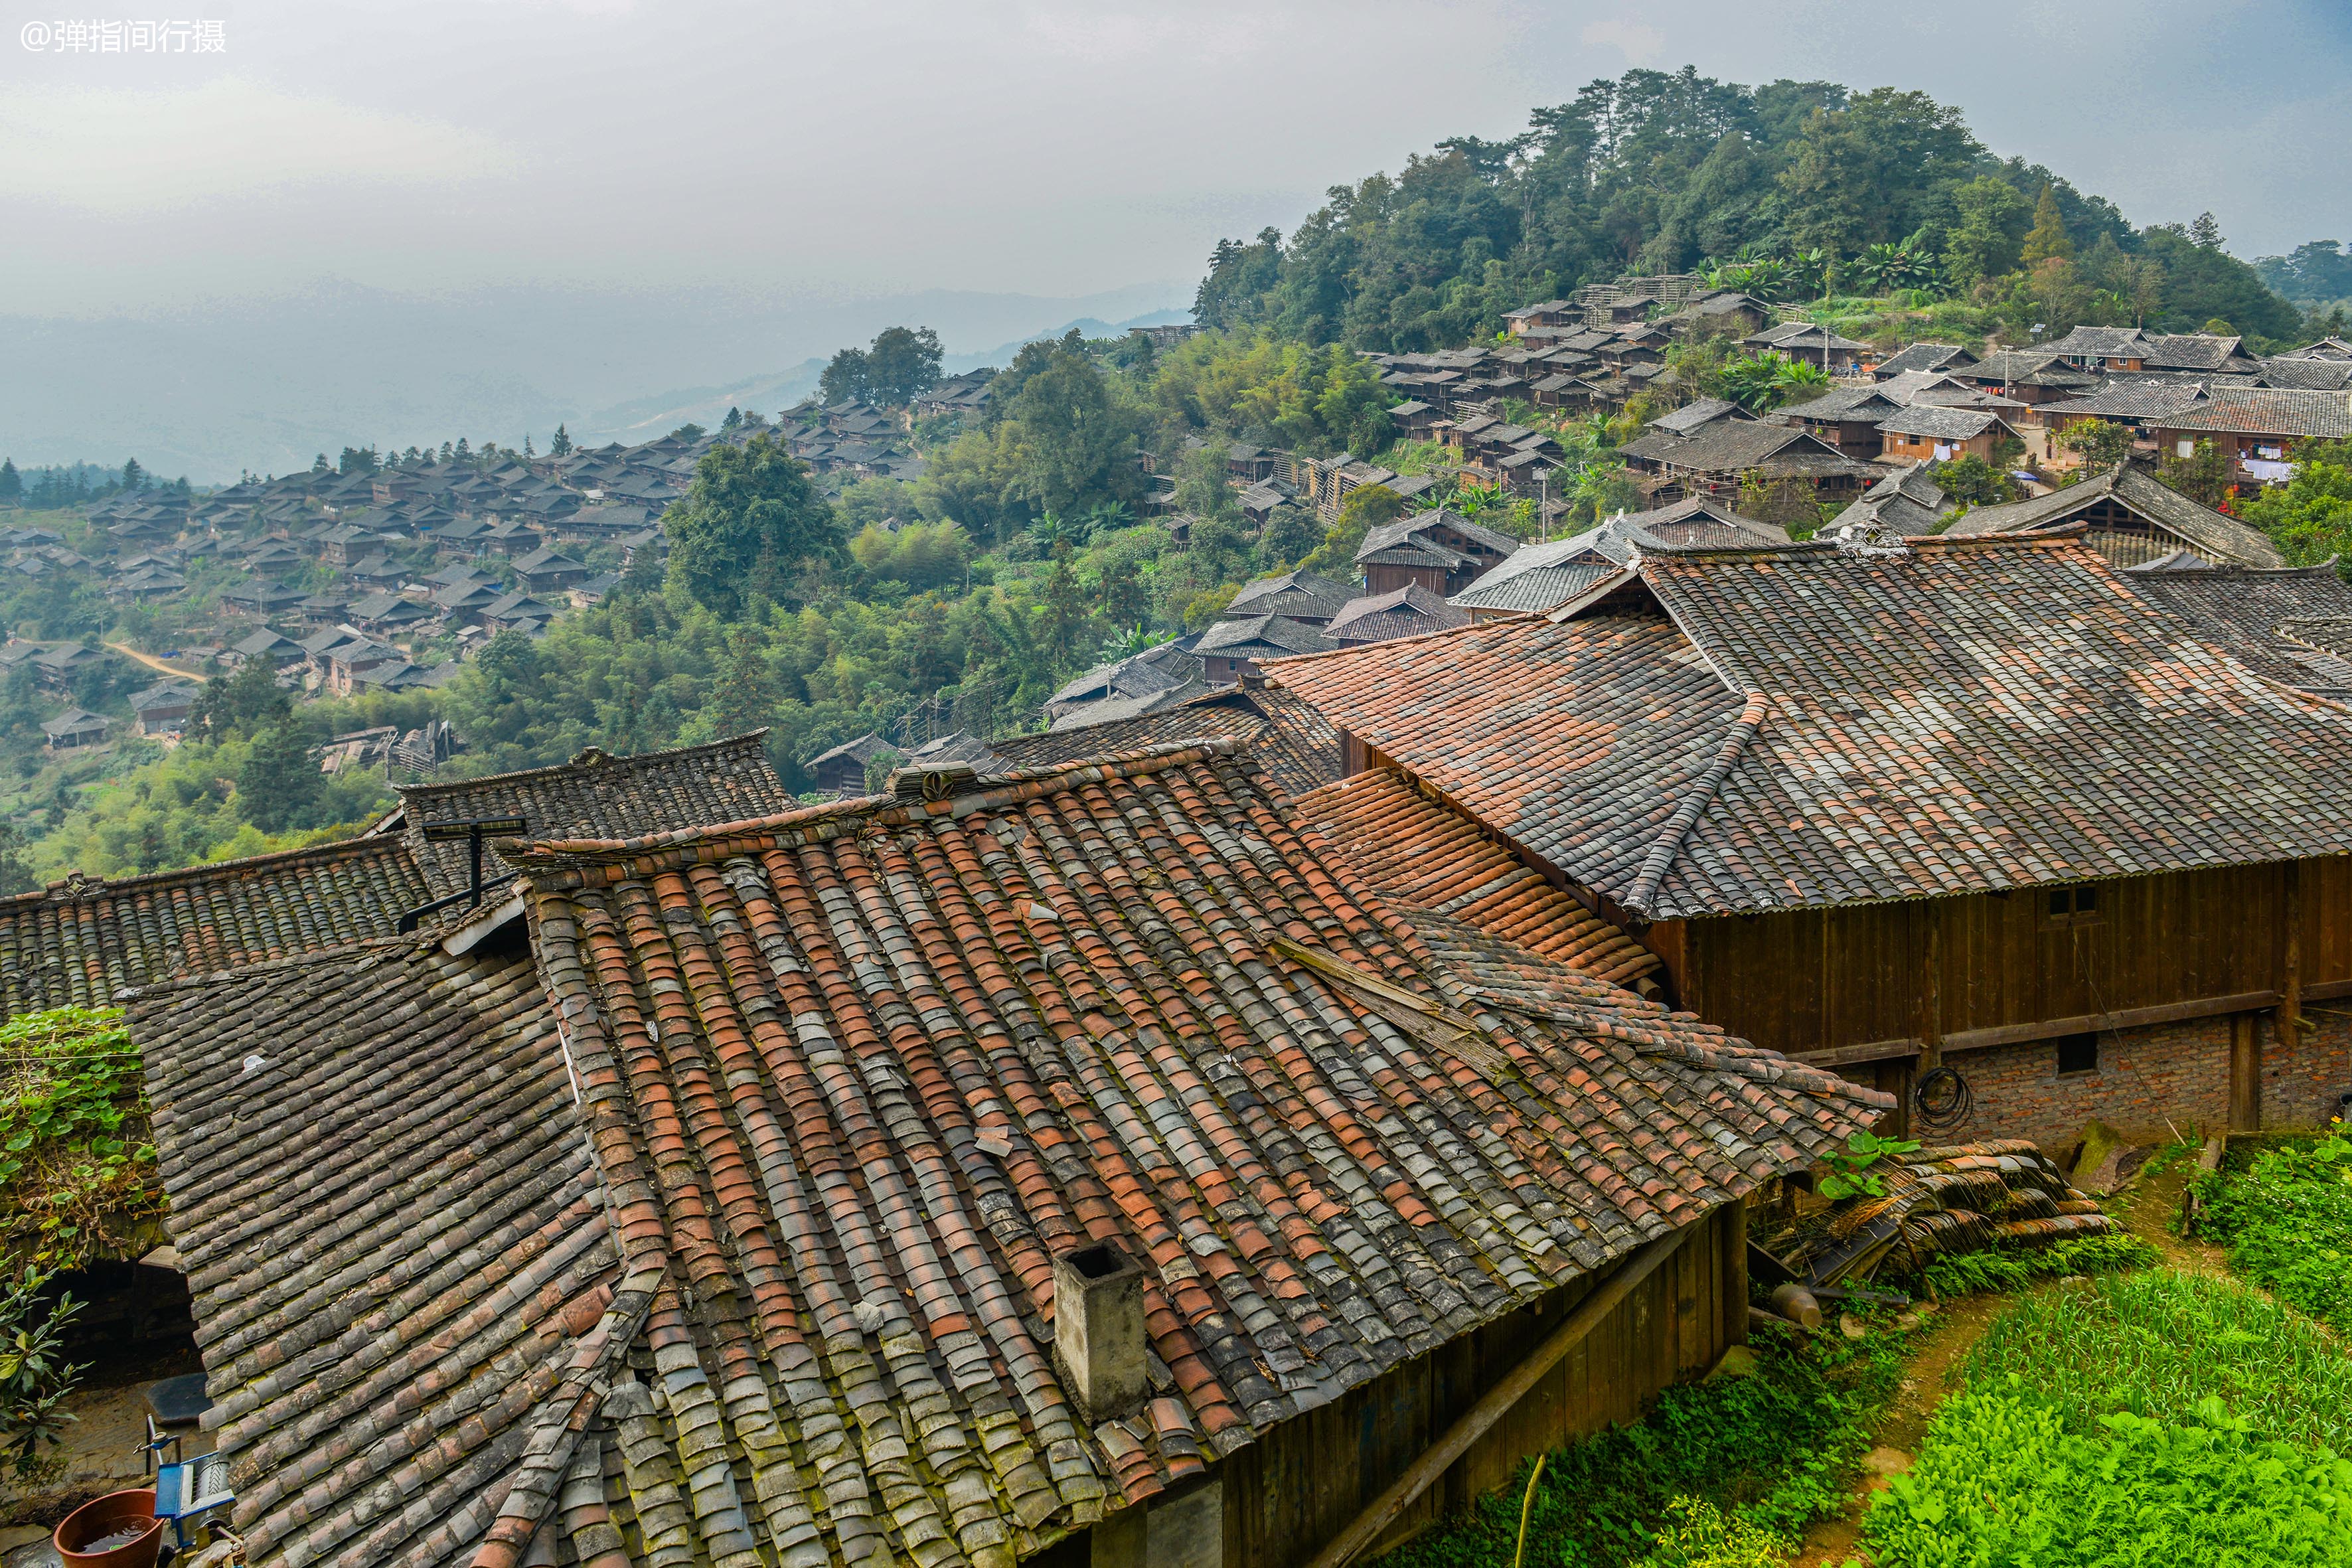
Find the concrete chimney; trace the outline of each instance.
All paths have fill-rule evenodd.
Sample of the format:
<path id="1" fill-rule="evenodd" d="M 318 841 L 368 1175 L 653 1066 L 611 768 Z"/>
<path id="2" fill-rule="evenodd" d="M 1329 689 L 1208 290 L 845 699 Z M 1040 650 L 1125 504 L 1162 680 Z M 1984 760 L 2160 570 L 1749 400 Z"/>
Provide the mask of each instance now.
<path id="1" fill-rule="evenodd" d="M 1128 1415 L 1139 1406 L 1147 1392 L 1147 1343 L 1141 1269 L 1116 1242 L 1105 1242 L 1062 1254 L 1055 1258 L 1054 1342 L 1056 1358 L 1081 1410 L 1091 1424 Z"/>

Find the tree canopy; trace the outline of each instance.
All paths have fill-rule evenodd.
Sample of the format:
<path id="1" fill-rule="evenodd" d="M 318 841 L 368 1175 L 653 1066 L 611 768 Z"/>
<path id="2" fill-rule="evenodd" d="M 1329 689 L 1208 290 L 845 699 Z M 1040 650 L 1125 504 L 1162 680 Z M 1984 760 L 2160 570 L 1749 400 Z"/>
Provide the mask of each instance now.
<path id="1" fill-rule="evenodd" d="M 666 510 L 661 521 L 671 546 L 669 571 L 696 600 L 723 614 L 740 614 L 750 595 L 780 601 L 803 566 L 843 542 L 834 510 L 812 486 L 806 468 L 770 434 L 761 430 L 740 445 L 724 440 L 712 446 L 700 459 L 687 498 Z"/>
<path id="2" fill-rule="evenodd" d="M 1276 229 L 1218 243 L 1196 295 L 1195 316 L 1210 327 L 1268 330 L 1285 339 L 1389 352 L 1425 352 L 1492 335 L 1508 309 L 1623 275 L 1772 258 L 1789 286 L 1890 281 L 1852 266 L 1880 246 L 1927 262 L 1943 288 L 1965 290 L 2053 260 L 2065 265 L 2021 286 L 2014 308 L 2043 320 L 2054 301 L 2081 321 L 2103 315 L 2187 331 L 2220 316 L 2240 331 L 2275 340 L 2294 335 L 2301 319 L 2251 267 L 2183 229 L 2134 229 L 2115 206 L 2040 165 L 1989 153 L 1956 110 L 1918 92 L 1782 80 L 1750 89 L 1685 70 L 1639 70 L 1590 84 L 1570 102 L 1535 111 L 1525 132 L 1505 142 L 1449 138 L 1391 173 L 1339 187 L 1285 239 Z M 2113 258 L 2145 255 L 2155 265 L 2119 281 Z M 2332 278 L 2324 254 L 2297 264 Z M 2086 275 L 2094 250 L 2105 258 L 2097 278 Z M 2017 290 L 1992 288 L 1996 304 Z"/>

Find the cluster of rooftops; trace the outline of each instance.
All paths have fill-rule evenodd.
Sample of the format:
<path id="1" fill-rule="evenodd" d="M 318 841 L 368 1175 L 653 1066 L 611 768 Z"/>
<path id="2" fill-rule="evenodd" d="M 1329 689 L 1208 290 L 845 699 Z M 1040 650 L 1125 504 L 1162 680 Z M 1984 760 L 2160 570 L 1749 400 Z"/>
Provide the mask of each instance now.
<path id="1" fill-rule="evenodd" d="M 2042 534 L 1763 542 L 1695 509 L 1681 522 L 1616 530 L 1580 591 L 1549 609 L 1275 661 L 1250 683 L 899 770 L 879 793 L 810 806 L 787 795 L 760 738 L 404 789 L 393 815 L 348 842 L 116 883 L 77 879 L 0 904 L 0 1006 L 118 1002 L 145 1058 L 174 1247 L 192 1283 L 217 1431 L 256 1562 L 1013 1563 L 1190 1479 L 1343 1394 L 1812 1163 L 1892 1103 L 1875 1091 L 1748 1046 L 1660 1001 L 1648 923 L 2351 852 L 2352 594 L 2331 570 L 2115 564 L 2076 527 Z M 1137 1407 L 1101 1411 L 1053 1350 L 1059 1261 L 1108 1245 L 1141 1269 L 1150 1387 Z M 460 823 L 488 824 L 479 898 Z"/>

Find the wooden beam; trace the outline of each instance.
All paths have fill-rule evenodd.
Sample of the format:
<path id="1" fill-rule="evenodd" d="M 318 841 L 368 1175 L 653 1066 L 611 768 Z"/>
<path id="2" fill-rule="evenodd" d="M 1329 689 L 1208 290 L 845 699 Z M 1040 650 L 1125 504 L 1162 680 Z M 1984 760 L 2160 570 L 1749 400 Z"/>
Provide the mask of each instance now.
<path id="1" fill-rule="evenodd" d="M 1494 1427 L 1535 1385 L 1691 1236 L 1688 1227 L 1655 1239 L 1634 1253 L 1593 1289 L 1561 1324 L 1498 1382 L 1316 1555 L 1307 1568 L 1342 1568 L 1375 1542 L 1397 1514 L 1428 1490 L 1471 1446 Z"/>
<path id="2" fill-rule="evenodd" d="M 1899 1059 L 1915 1059 L 1922 1054 L 1921 1043 L 1915 1039 L 1904 1038 L 1789 1054 L 1790 1060 L 1818 1067 L 1832 1067 Z"/>
<path id="3" fill-rule="evenodd" d="M 1942 1044 L 1945 1055 L 2057 1037 L 2064 1035 L 2123 1029 L 2268 1008 L 2279 1004 L 2279 993 L 2266 990 L 2102 1013 L 2001 1026 L 1947 1035 Z"/>

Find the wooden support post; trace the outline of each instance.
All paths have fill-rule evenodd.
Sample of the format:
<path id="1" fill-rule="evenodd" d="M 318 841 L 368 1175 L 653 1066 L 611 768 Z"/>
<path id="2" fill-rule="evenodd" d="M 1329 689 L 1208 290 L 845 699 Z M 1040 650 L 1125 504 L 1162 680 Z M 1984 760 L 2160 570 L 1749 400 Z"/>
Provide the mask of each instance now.
<path id="1" fill-rule="evenodd" d="M 2231 1016 L 2228 1124 L 2231 1131 L 2255 1131 L 2261 1127 L 2261 1082 L 2262 1046 L 2258 1015 L 2249 1012 Z"/>
<path id="2" fill-rule="evenodd" d="M 2301 965 L 2302 910 L 2300 861 L 2289 861 L 2284 868 L 2284 934 L 2283 973 L 2274 1027 L 2284 1067 L 2302 1045 L 2299 1031 L 2307 1026 L 2302 1014 Z M 2259 1126 L 2261 1086 L 2257 1063 L 2252 1102 L 2255 1120 L 2245 1124 L 2250 1127 Z"/>

